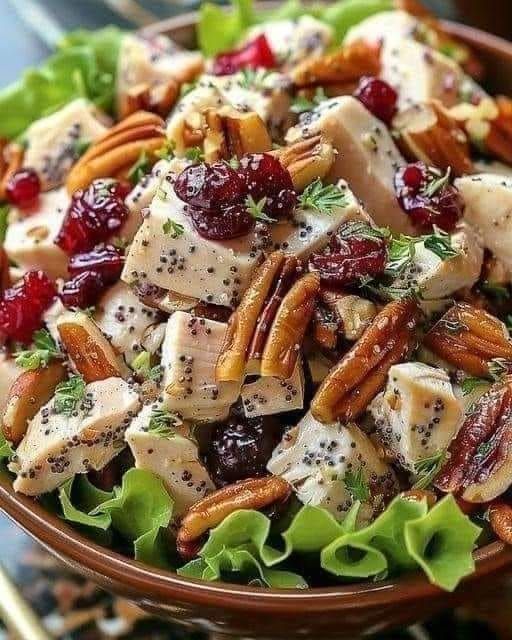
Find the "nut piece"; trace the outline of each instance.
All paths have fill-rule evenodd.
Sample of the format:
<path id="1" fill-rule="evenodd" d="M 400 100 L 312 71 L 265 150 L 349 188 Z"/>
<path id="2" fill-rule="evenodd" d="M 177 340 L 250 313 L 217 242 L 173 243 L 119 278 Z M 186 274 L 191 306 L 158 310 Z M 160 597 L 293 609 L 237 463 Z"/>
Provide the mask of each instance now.
<path id="1" fill-rule="evenodd" d="M 243 379 L 246 362 L 248 358 L 248 350 L 256 328 L 258 319 L 277 276 L 281 270 L 285 261 L 284 253 L 278 251 L 271 254 L 257 270 L 237 309 L 233 313 L 228 322 L 228 327 L 224 344 L 216 366 L 216 378 L 217 382 L 239 381 Z"/>
<path id="2" fill-rule="evenodd" d="M 127 368 L 122 366 L 112 347 L 92 319 L 82 312 L 68 312 L 61 315 L 56 324 L 60 339 L 75 368 L 87 384 L 93 382 L 102 380 L 112 377 L 123 377 Z"/>
<path id="3" fill-rule="evenodd" d="M 11 143 L 2 147 L 0 152 L 2 157 L 0 168 L 0 200 L 6 200 L 6 187 L 9 180 L 23 165 L 24 149 L 21 144 Z"/>
<path id="4" fill-rule="evenodd" d="M 253 509 L 258 510 L 275 503 L 285 501 L 291 493 L 291 486 L 284 480 L 277 476 L 268 476 L 263 478 L 247 479 L 227 486 L 212 493 L 193 505 L 182 519 L 176 541 L 178 550 L 184 557 L 190 557 L 191 544 L 195 548 L 194 543 L 207 531 L 217 525 L 233 512 L 242 509 Z"/>
<path id="5" fill-rule="evenodd" d="M 512 545 L 512 507 L 503 501 L 499 500 L 492 503 L 488 511 L 490 524 L 495 534 L 504 542 L 509 545 Z"/>
<path id="6" fill-rule="evenodd" d="M 331 423 L 339 419 L 344 422 L 352 421 L 364 411 L 371 400 L 383 388 L 390 367 L 406 358 L 412 350 L 416 342 L 415 331 L 419 318 L 419 308 L 413 299 L 401 299 L 390 303 L 379 313 L 357 343 L 328 374 L 315 395 L 311 404 L 311 410 L 315 418 L 324 423 Z"/>
<path id="7" fill-rule="evenodd" d="M 460 493 L 465 501 L 472 503 L 483 503 L 491 501 L 505 492 L 512 483 L 512 377 L 507 377 L 501 382 L 494 384 L 488 392 L 481 397 L 475 405 L 473 411 L 467 416 L 456 437 L 452 442 L 448 450 L 447 462 L 436 479 L 435 486 L 445 492 Z"/>
<path id="8" fill-rule="evenodd" d="M 289 171 L 296 191 L 302 191 L 311 183 L 316 179 L 324 179 L 332 168 L 335 158 L 334 150 L 332 145 L 324 140 L 318 135 L 298 142 L 287 147 L 280 149 L 274 153 L 279 159 L 282 165 Z"/>
<path id="9" fill-rule="evenodd" d="M 380 71 L 379 49 L 364 42 L 356 42 L 331 53 L 306 59 L 291 70 L 290 75 L 293 83 L 299 88 L 319 86 L 323 87 L 331 85 L 345 85 L 351 83 L 357 83 L 362 76 L 378 76 Z"/>
<path id="10" fill-rule="evenodd" d="M 490 129 L 485 142 L 485 146 L 488 151 L 500 159 L 510 164 L 512 163 L 512 99 L 505 96 L 496 96 L 496 103 L 498 110 L 498 115 L 491 123 Z"/>
<path id="11" fill-rule="evenodd" d="M 136 162 L 142 152 L 146 152 L 150 160 L 156 161 L 155 151 L 161 148 L 165 144 L 164 121 L 158 115 L 142 111 L 133 114 L 110 129 L 105 135 L 92 145 L 73 167 L 68 175 L 66 183 L 67 190 L 71 194 L 78 190 L 86 187 L 96 178 L 114 177 L 125 175 L 127 170 Z"/>
<path id="12" fill-rule="evenodd" d="M 429 165 L 444 170 L 451 168 L 455 175 L 460 176 L 464 174 L 473 172 L 473 164 L 470 157 L 470 151 L 467 137 L 464 131 L 443 106 L 439 101 L 432 101 L 428 103 L 415 105 L 397 115 L 393 121 L 393 127 L 399 136 L 398 143 L 403 153 L 411 160 L 420 160 Z"/>
<path id="13" fill-rule="evenodd" d="M 291 377 L 295 368 L 301 345 L 308 325 L 313 313 L 320 288 L 320 276 L 316 273 L 308 273 L 296 282 L 284 298 L 277 312 L 266 342 L 261 359 L 261 375 L 275 377 L 285 380 Z"/>
<path id="14" fill-rule="evenodd" d="M 322 300 L 331 311 L 335 314 L 339 324 L 340 332 L 347 340 L 354 341 L 358 340 L 373 320 L 377 314 L 377 309 L 374 303 L 361 297 L 332 289 L 322 288 L 321 295 Z"/>
<path id="15" fill-rule="evenodd" d="M 489 366 L 492 360 L 498 359 L 512 360 L 512 343 L 505 325 L 499 320 L 484 310 L 463 302 L 458 302 L 429 330 L 424 339 L 424 345 L 444 360 L 474 376 L 489 376 Z"/>
<path id="16" fill-rule="evenodd" d="M 119 118 L 124 119 L 136 112 L 142 110 L 155 113 L 165 118 L 178 99 L 180 92 L 180 83 L 175 79 L 170 78 L 167 82 L 152 87 L 146 83 L 138 84 L 130 88 L 126 94 L 121 97 Z"/>
<path id="17" fill-rule="evenodd" d="M 5 438 L 15 445 L 19 444 L 26 432 L 28 423 L 36 414 L 43 405 L 54 395 L 55 387 L 67 377 L 67 373 L 63 364 L 59 362 L 53 362 L 46 367 L 31 371 L 26 371 L 19 376 L 10 389 L 2 420 L 2 428 Z"/>

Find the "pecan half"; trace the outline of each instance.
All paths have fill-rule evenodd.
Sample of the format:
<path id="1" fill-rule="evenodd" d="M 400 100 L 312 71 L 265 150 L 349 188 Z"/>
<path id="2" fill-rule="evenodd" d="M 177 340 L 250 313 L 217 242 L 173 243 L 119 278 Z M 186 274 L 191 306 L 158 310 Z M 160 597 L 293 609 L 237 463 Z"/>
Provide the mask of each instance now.
<path id="1" fill-rule="evenodd" d="M 124 119 L 136 112 L 142 110 L 155 113 L 165 118 L 175 104 L 180 94 L 180 83 L 175 79 L 170 79 L 166 82 L 152 87 L 146 83 L 141 83 L 130 88 L 120 101 L 119 114 L 120 119 Z"/>
<path id="2" fill-rule="evenodd" d="M 300 278 L 291 288 L 284 298 L 277 312 L 266 342 L 261 359 L 261 375 L 277 377 L 283 380 L 290 378 L 295 368 L 305 333 L 313 313 L 320 288 L 320 276 L 316 273 L 308 273 Z"/>
<path id="3" fill-rule="evenodd" d="M 471 160 L 468 140 L 464 131 L 443 106 L 439 101 L 432 102 L 415 105 L 397 115 L 393 121 L 393 126 L 398 135 L 398 142 L 404 154 L 411 160 L 420 160 L 428 165 L 437 167 L 443 170 L 451 169 L 458 176 L 473 172 L 473 164 Z"/>
<path id="4" fill-rule="evenodd" d="M 311 404 L 311 410 L 315 418 L 324 423 L 330 423 L 339 419 L 345 422 L 351 421 L 361 415 L 371 400 L 383 388 L 390 367 L 406 358 L 416 344 L 415 331 L 420 315 L 417 303 L 410 298 L 390 302 L 376 317 L 360 339 L 354 346 L 328 374 L 315 395 Z"/>
<path id="5" fill-rule="evenodd" d="M 105 135 L 92 145 L 73 167 L 68 175 L 66 183 L 67 190 L 71 194 L 77 190 L 86 187 L 95 179 L 108 177 L 113 178 L 124 174 L 138 159 L 143 151 L 147 153 L 148 160 L 157 161 L 153 153 L 165 144 L 164 121 L 158 115 L 142 111 L 133 114 L 110 129 Z"/>
<path id="6" fill-rule="evenodd" d="M 363 76 L 378 76 L 380 71 L 380 53 L 378 48 L 364 42 L 356 42 L 350 45 L 341 48 L 332 53 L 306 59 L 290 71 L 290 76 L 295 86 L 299 88 L 319 86 L 340 85 L 355 83 Z"/>
<path id="7" fill-rule="evenodd" d="M 278 476 L 269 476 L 261 478 L 248 479 L 229 485 L 210 494 L 192 506 L 182 519 L 177 535 L 176 543 L 179 553 L 184 557 L 190 557 L 197 552 L 197 542 L 203 534 L 220 523 L 229 515 L 235 511 L 242 509 L 250 509 L 259 510 L 270 505 L 287 500 L 291 493 L 291 487 L 285 480 Z"/>
<path id="8" fill-rule="evenodd" d="M 314 311 L 312 323 L 312 336 L 315 342 L 323 349 L 332 350 L 336 348 L 339 334 L 339 325 L 338 321 L 333 313 L 323 306 L 318 306 Z"/>
<path id="9" fill-rule="evenodd" d="M 446 313 L 430 330 L 424 338 L 424 345 L 444 360 L 474 376 L 489 376 L 489 362 L 498 358 L 512 361 L 512 344 L 505 326 L 502 322 L 484 310 L 463 302 L 459 302 L 449 309 Z"/>
<path id="10" fill-rule="evenodd" d="M 490 390 L 479 399 L 463 423 L 457 435 L 450 445 L 446 463 L 435 481 L 436 487 L 443 491 L 461 494 L 464 500 L 471 503 L 483 503 L 491 501 L 502 494 L 512 483 L 512 377 L 508 377 L 493 385 Z"/>
<path id="11" fill-rule="evenodd" d="M 512 506 L 503 501 L 499 500 L 492 503 L 488 510 L 489 518 L 489 522 L 495 534 L 504 542 L 509 545 L 512 545 Z"/>
<path id="12" fill-rule="evenodd" d="M 325 178 L 331 169 L 335 159 L 335 153 L 332 145 L 324 140 L 318 135 L 296 143 L 278 150 L 274 153 L 279 159 L 282 165 L 289 171 L 296 191 L 302 191 L 311 183 L 316 179 L 321 179 Z"/>
<path id="13" fill-rule="evenodd" d="M 6 187 L 9 180 L 23 165 L 24 149 L 21 144 L 11 143 L 1 148 L 2 158 L 0 180 L 0 200 L 6 200 Z"/>

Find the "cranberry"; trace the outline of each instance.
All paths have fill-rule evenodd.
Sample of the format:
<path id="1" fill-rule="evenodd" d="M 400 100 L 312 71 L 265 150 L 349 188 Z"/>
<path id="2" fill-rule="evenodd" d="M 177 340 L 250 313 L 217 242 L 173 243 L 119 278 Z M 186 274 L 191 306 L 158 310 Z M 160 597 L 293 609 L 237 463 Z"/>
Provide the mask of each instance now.
<path id="1" fill-rule="evenodd" d="M 61 228 L 55 241 L 60 248 L 71 254 L 88 251 L 98 244 L 107 240 L 119 231 L 128 216 L 128 210 L 124 201 L 126 194 L 126 186 L 122 183 L 112 180 L 95 180 L 90 186 L 85 189 L 77 191 L 73 196 Z"/>
<path id="2" fill-rule="evenodd" d="M 448 176 L 442 176 L 436 169 L 429 167 L 423 163 L 417 162 L 398 169 L 395 175 L 395 191 L 399 202 L 404 211 L 410 216 L 414 224 L 422 230 L 428 231 L 437 226 L 446 231 L 453 230 L 457 222 L 462 216 L 464 209 L 464 202 L 457 188 L 449 183 Z"/>
<path id="3" fill-rule="evenodd" d="M 227 52 L 217 55 L 213 62 L 212 71 L 213 75 L 229 75 L 245 68 L 253 68 L 251 69 L 264 68 L 271 69 L 277 66 L 276 60 L 265 36 L 263 34 L 248 42 L 245 46 L 240 49 Z"/>
<path id="4" fill-rule="evenodd" d="M 54 283 L 41 271 L 31 271 L 25 274 L 21 282 L 6 290 L 0 303 L 0 332 L 12 339 L 26 344 L 31 342 L 33 332 L 42 326 L 42 314 L 51 304 L 57 292 Z"/>
<path id="5" fill-rule="evenodd" d="M 354 95 L 372 114 L 387 124 L 390 124 L 397 110 L 397 104 L 398 96 L 396 91 L 388 84 L 382 80 L 374 77 L 362 77 Z"/>
<path id="6" fill-rule="evenodd" d="M 387 258 L 387 244 L 384 238 L 375 236 L 370 226 L 360 223 L 348 222 L 343 225 L 332 239 L 329 245 L 323 253 L 311 255 L 309 263 L 309 270 L 318 272 L 325 283 L 344 286 L 355 283 L 365 277 L 375 277 L 384 271 Z"/>
<path id="7" fill-rule="evenodd" d="M 94 271 L 100 275 L 104 284 L 114 284 L 120 277 L 124 262 L 124 257 L 121 251 L 112 245 L 101 245 L 88 252 L 81 253 L 71 257 L 68 266 L 68 271 L 73 277 L 86 271 Z"/>
<path id="8" fill-rule="evenodd" d="M 72 308 L 79 308 L 84 309 L 95 304 L 105 287 L 102 277 L 97 273 L 93 271 L 84 271 L 65 283 L 60 294 L 60 297 L 65 307 Z"/>
<path id="9" fill-rule="evenodd" d="M 41 185 L 39 177 L 36 171 L 30 168 L 25 168 L 17 171 L 10 177 L 6 185 L 6 195 L 9 202 L 14 205 L 23 208 L 30 206 L 37 200 L 41 191 Z"/>
<path id="10" fill-rule="evenodd" d="M 268 216 L 277 219 L 291 216 L 297 201 L 296 195 L 290 173 L 280 162 L 276 157 L 266 153 L 248 154 L 242 157 L 240 161 L 239 173 L 245 182 L 248 193 L 252 196 L 255 202 L 259 202 L 262 198 L 266 198 L 265 205 L 263 209 Z"/>
<path id="11" fill-rule="evenodd" d="M 174 187 L 176 193 L 181 200 L 195 207 L 210 209 L 241 201 L 245 198 L 246 192 L 245 182 L 233 168 L 222 162 L 218 162 L 211 165 L 201 164 L 190 166 L 181 173 L 176 180 Z"/>
<path id="12" fill-rule="evenodd" d="M 207 457 L 207 463 L 217 486 L 221 486 L 232 483 L 245 478 L 261 476 L 266 474 L 266 466 L 279 439 L 280 430 L 276 421 L 269 417 L 261 417 L 248 419 L 243 416 L 232 415 L 227 422 L 216 427 Z"/>
<path id="13" fill-rule="evenodd" d="M 198 233 L 203 237 L 210 240 L 227 240 L 246 235 L 250 231 L 254 224 L 255 220 L 247 210 L 245 204 L 239 203 L 216 210 L 211 210 L 188 207 L 187 211 L 191 217 L 193 223 Z"/>

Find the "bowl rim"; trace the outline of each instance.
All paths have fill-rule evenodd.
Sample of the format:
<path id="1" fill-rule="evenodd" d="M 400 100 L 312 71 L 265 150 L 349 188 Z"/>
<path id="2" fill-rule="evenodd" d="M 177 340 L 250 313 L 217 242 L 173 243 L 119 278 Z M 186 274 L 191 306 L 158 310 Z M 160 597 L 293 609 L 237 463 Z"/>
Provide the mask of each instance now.
<path id="1" fill-rule="evenodd" d="M 46 548 L 61 558 L 107 580 L 111 585 L 120 584 L 131 594 L 142 594 L 146 602 L 181 602 L 249 613 L 276 613 L 280 615 L 297 616 L 301 606 L 307 607 L 307 613 L 382 606 L 446 594 L 438 588 L 429 583 L 425 575 L 419 571 L 404 575 L 398 579 L 374 583 L 365 582 L 326 587 L 315 587 L 302 590 L 289 590 L 253 587 L 221 582 L 212 583 L 178 576 L 175 572 L 151 567 L 98 544 L 88 538 L 56 515 L 48 511 L 35 499 L 14 492 L 11 478 L 6 470 L 0 470 L 0 509 L 22 529 Z M 468 585 L 490 574 L 512 567 L 512 548 L 497 540 L 475 551 L 475 572 L 463 580 L 463 584 Z M 480 49 L 512 61 L 512 44 L 498 37 L 471 27 L 451 22 L 443 22 L 448 31 Z M 143 29 L 146 34 L 177 34 L 181 31 L 186 34 L 197 22 L 197 12 L 192 12 L 158 22 Z"/>

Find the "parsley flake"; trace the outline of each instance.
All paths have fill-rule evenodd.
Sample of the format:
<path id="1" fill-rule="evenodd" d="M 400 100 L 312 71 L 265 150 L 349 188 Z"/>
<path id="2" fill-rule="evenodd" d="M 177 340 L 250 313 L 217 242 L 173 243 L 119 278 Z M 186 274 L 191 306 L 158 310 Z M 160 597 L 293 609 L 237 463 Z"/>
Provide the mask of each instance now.
<path id="1" fill-rule="evenodd" d="M 291 110 L 293 113 L 300 114 L 306 112 L 311 111 L 322 102 L 326 100 L 327 96 L 324 91 L 323 87 L 318 87 L 313 97 L 310 99 L 302 95 L 296 96 L 293 101 L 291 106 Z"/>
<path id="2" fill-rule="evenodd" d="M 497 301 L 500 302 L 510 299 L 511 296 L 509 288 L 505 285 L 496 282 L 484 281 L 480 286 L 480 288 L 483 292 L 492 297 Z"/>
<path id="3" fill-rule="evenodd" d="M 166 222 L 162 226 L 163 231 L 166 235 L 170 235 L 173 238 L 177 238 L 184 234 L 184 227 L 179 223 L 169 218 L 168 218 Z"/>
<path id="4" fill-rule="evenodd" d="M 169 140 L 166 140 L 163 145 L 163 146 L 158 149 L 154 152 L 155 156 L 160 159 L 171 160 L 174 156 L 175 145 L 173 141 Z"/>
<path id="5" fill-rule="evenodd" d="M 414 472 L 417 477 L 415 484 L 413 485 L 413 489 L 425 489 L 429 487 L 439 472 L 445 461 L 446 457 L 446 451 L 442 451 L 438 453 L 418 461 L 414 464 Z"/>
<path id="6" fill-rule="evenodd" d="M 449 167 L 445 174 L 439 176 L 434 178 L 428 182 L 426 186 L 422 190 L 422 195 L 427 198 L 431 198 L 448 185 L 450 180 L 451 174 L 451 168 Z"/>
<path id="7" fill-rule="evenodd" d="M 34 349 L 21 351 L 15 354 L 16 358 L 15 362 L 19 366 L 29 371 L 38 369 L 47 366 L 52 359 L 61 355 L 53 339 L 47 330 L 42 329 L 34 332 L 33 339 Z"/>
<path id="8" fill-rule="evenodd" d="M 148 425 L 146 429 L 147 432 L 158 437 L 167 438 L 173 438 L 176 434 L 176 427 L 183 423 L 176 415 L 164 409 L 154 408 L 152 411 Z"/>
<path id="9" fill-rule="evenodd" d="M 146 174 L 150 172 L 151 168 L 151 164 L 149 160 L 148 156 L 145 150 L 142 150 L 136 162 L 130 167 L 128 174 L 128 178 L 133 185 L 136 185 Z"/>
<path id="10" fill-rule="evenodd" d="M 436 227 L 434 229 L 434 233 L 423 238 L 423 243 L 425 247 L 439 257 L 442 261 L 450 259 L 459 255 L 459 251 L 451 245 L 451 237 L 448 233 Z"/>
<path id="11" fill-rule="evenodd" d="M 250 215 L 256 220 L 271 223 L 277 222 L 274 218 L 269 217 L 264 211 L 264 209 L 266 202 L 266 198 L 264 197 L 257 202 L 253 198 L 250 194 L 246 199 L 245 204 L 246 208 Z"/>
<path id="12" fill-rule="evenodd" d="M 84 397 L 86 385 L 85 382 L 81 376 L 73 376 L 65 381 L 58 384 L 55 393 L 54 407 L 56 413 L 71 416 L 80 402 Z"/>
<path id="13" fill-rule="evenodd" d="M 194 163 L 198 163 L 204 161 L 204 156 L 203 152 L 200 148 L 196 146 L 197 147 L 192 147 L 185 150 L 185 158 L 190 161 Z"/>
<path id="14" fill-rule="evenodd" d="M 489 380 L 483 378 L 467 376 L 462 382 L 461 385 L 461 389 L 464 396 L 471 394 L 476 389 L 481 386 L 486 386 L 490 384 Z"/>
<path id="15" fill-rule="evenodd" d="M 314 181 L 314 182 L 307 186 L 302 194 L 298 198 L 300 206 L 305 209 L 312 209 L 319 213 L 323 213 L 329 215 L 333 213 L 334 208 L 338 207 L 345 208 L 348 204 L 347 194 L 336 185 L 329 184 L 324 186 L 319 178 Z"/>
<path id="16" fill-rule="evenodd" d="M 366 502 L 370 499 L 371 495 L 370 489 L 367 481 L 362 472 L 360 467 L 357 472 L 347 471 L 343 480 L 348 491 L 351 495 L 354 501 Z"/>

